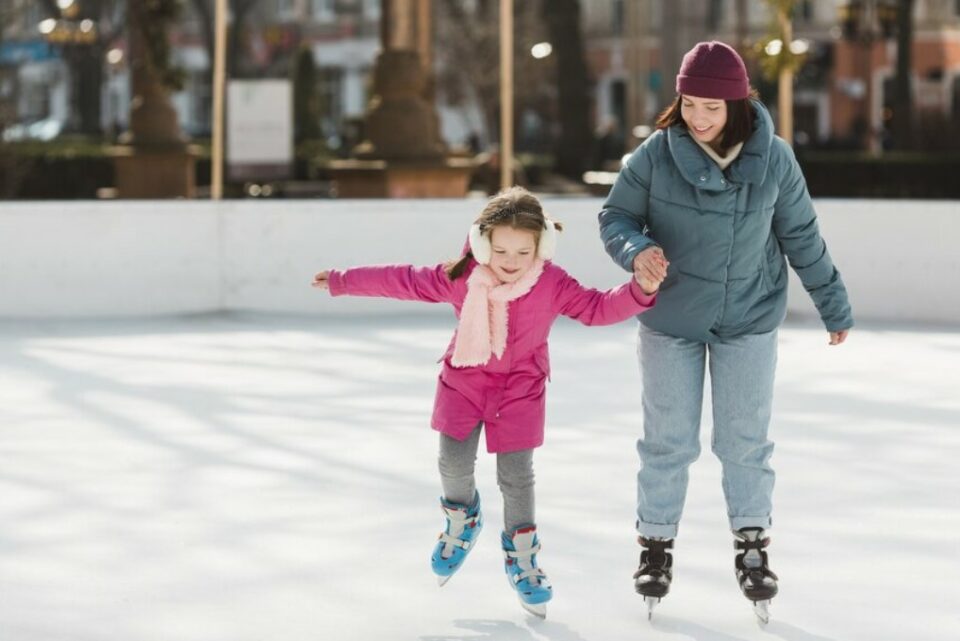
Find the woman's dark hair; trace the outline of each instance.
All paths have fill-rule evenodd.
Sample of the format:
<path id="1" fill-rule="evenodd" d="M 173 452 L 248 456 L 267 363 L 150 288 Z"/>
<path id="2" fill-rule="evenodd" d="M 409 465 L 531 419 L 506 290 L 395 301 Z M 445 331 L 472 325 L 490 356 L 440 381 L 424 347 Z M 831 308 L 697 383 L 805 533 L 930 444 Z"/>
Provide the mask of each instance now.
<path id="1" fill-rule="evenodd" d="M 755 116 L 750 100 L 759 100 L 759 95 L 756 89 L 751 89 L 750 94 L 747 98 L 736 100 L 725 100 L 727 107 L 727 121 L 722 132 L 720 144 L 722 156 L 727 150 L 739 143 L 747 140 L 753 131 Z M 673 103 L 660 114 L 656 122 L 656 129 L 666 129 L 676 124 L 686 128 L 681 112 L 683 96 L 678 94 Z"/>
<path id="2" fill-rule="evenodd" d="M 480 225 L 480 231 L 489 238 L 493 228 L 506 225 L 515 229 L 531 231 L 535 236 L 535 244 L 539 244 L 540 236 L 545 226 L 546 218 L 539 200 L 523 187 L 514 186 L 501 191 L 490 199 L 474 223 Z M 464 256 L 445 265 L 445 270 L 450 280 L 455 280 L 463 276 L 470 259 L 474 257 L 469 250 Z M 554 221 L 557 231 L 562 231 L 562 225 Z"/>

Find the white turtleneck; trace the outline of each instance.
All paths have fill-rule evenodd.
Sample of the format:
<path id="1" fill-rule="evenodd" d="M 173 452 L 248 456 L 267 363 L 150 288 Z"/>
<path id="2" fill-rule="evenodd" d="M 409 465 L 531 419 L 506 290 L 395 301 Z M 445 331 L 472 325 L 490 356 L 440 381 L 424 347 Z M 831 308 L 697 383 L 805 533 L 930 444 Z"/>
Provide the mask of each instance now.
<path id="1" fill-rule="evenodd" d="M 702 142 L 695 137 L 691 136 L 695 142 L 699 145 L 712 160 L 714 160 L 722 171 L 726 169 L 738 156 L 743 146 L 743 142 L 738 143 L 730 148 L 727 152 L 725 156 L 721 157 L 710 145 Z"/>

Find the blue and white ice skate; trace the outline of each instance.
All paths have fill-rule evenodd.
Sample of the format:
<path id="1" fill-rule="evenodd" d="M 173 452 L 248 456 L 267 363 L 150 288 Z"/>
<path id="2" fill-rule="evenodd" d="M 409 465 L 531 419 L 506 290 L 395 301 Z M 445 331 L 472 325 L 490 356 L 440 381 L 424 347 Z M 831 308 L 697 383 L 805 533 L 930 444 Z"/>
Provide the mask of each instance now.
<path id="1" fill-rule="evenodd" d="M 441 498 L 441 507 L 447 520 L 445 531 L 440 534 L 431 558 L 432 569 L 437 576 L 439 586 L 443 586 L 460 567 L 473 547 L 475 541 L 481 530 L 483 525 L 479 494 L 477 494 L 472 506 L 451 502 Z"/>
<path id="2" fill-rule="evenodd" d="M 541 549 L 535 526 L 525 526 L 510 532 L 502 532 L 501 540 L 505 559 L 505 570 L 511 586 L 516 590 L 523 608 L 542 619 L 546 617 L 546 604 L 552 597 L 552 588 L 544 572 L 538 567 L 536 555 Z"/>

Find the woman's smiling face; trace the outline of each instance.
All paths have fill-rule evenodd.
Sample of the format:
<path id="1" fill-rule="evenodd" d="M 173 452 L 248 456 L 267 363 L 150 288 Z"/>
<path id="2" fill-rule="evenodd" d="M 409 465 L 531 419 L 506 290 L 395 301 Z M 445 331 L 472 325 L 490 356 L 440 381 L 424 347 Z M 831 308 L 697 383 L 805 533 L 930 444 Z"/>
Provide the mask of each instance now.
<path id="1" fill-rule="evenodd" d="M 708 99 L 684 95 L 681 98 L 681 116 L 693 136 L 701 142 L 707 144 L 719 142 L 727 121 L 727 106 L 725 101 L 720 99 Z"/>

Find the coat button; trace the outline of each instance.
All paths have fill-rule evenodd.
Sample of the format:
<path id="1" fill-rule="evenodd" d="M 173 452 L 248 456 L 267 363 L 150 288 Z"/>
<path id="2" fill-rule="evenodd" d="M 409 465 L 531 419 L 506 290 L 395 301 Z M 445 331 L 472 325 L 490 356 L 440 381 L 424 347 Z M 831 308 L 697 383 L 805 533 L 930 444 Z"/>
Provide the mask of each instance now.
<path id="1" fill-rule="evenodd" d="M 725 179 L 722 179 L 721 177 L 720 182 L 721 185 L 725 185 L 726 183 Z"/>
<path id="2" fill-rule="evenodd" d="M 705 182 L 707 180 L 707 176 L 703 175 L 699 177 L 699 179 L 701 182 Z"/>

